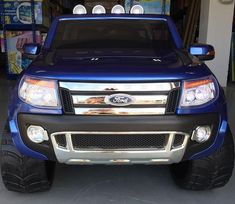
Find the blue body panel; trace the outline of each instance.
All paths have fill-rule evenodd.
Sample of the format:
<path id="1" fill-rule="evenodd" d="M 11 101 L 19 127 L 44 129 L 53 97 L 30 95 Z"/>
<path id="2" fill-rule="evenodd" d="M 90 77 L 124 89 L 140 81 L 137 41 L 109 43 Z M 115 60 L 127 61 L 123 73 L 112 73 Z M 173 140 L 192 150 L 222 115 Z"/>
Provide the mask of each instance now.
<path id="1" fill-rule="evenodd" d="M 53 37 L 56 31 L 57 23 L 60 21 L 70 20 L 111 19 L 127 19 L 162 20 L 167 21 L 171 33 L 175 42 L 176 47 L 179 51 L 183 48 L 181 39 L 171 18 L 167 16 L 157 15 L 73 15 L 62 16 L 55 19 L 51 27 L 46 40 L 43 53 L 31 65 L 22 75 L 26 75 L 39 78 L 54 79 L 59 81 L 112 82 L 152 82 L 175 81 L 183 83 L 184 80 L 198 79 L 213 75 L 209 69 L 205 64 L 186 65 L 171 57 L 168 62 L 163 65 L 158 64 L 152 59 L 159 57 L 163 58 L 167 54 L 164 52 L 158 54 L 160 55 L 151 57 L 142 56 L 134 57 L 128 56 L 124 58 L 123 63 L 120 63 L 120 58 L 116 56 L 104 56 L 95 62 L 91 62 L 89 60 L 74 60 L 66 61 L 60 60 L 54 64 L 45 63 L 44 56 L 49 52 Z M 220 127 L 214 143 L 207 149 L 192 156 L 191 160 L 209 155 L 219 148 L 221 146 L 228 127 L 227 120 L 225 97 L 218 83 L 217 90 L 218 95 L 215 100 L 203 106 L 186 108 L 178 107 L 176 114 L 180 115 L 210 113 L 219 113 L 220 117 Z M 62 109 L 44 109 L 31 106 L 21 101 L 18 96 L 18 90 L 19 80 L 18 82 L 9 106 L 9 116 L 10 126 L 14 142 L 17 147 L 23 154 L 40 159 L 47 159 L 45 156 L 33 151 L 26 147 L 22 141 L 17 123 L 17 117 L 19 113 L 49 114 L 62 115 Z M 168 54 L 174 51 L 167 51 Z M 107 60 L 111 58 L 113 62 Z"/>
<path id="2" fill-rule="evenodd" d="M 129 82 L 138 81 L 177 81 L 194 79 L 201 78 L 211 75 L 210 71 L 205 65 L 201 65 L 194 67 L 183 66 L 177 67 L 177 65 L 174 67 L 165 65 L 160 67 L 157 63 L 151 62 L 153 63 L 143 65 L 143 63 L 137 61 L 140 59 L 137 59 L 132 61 L 129 65 L 127 60 L 125 64 L 107 64 L 100 60 L 91 64 L 80 64 L 76 60 L 74 63 L 60 62 L 54 65 L 45 65 L 45 66 L 40 63 L 34 63 L 32 67 L 26 71 L 26 74 L 29 75 L 51 79 L 61 80 L 78 81 L 117 81 L 115 82 L 124 81 L 131 81 Z"/>

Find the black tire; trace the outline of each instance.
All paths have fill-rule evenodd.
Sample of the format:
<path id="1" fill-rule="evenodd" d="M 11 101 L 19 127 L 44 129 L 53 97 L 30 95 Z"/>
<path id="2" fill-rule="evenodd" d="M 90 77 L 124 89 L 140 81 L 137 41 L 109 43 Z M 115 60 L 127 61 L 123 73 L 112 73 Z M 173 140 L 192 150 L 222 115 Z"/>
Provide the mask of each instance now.
<path id="1" fill-rule="evenodd" d="M 22 155 L 16 148 L 13 143 L 10 131 L 9 130 L 8 121 L 2 135 L 1 150 L 1 173 L 3 182 L 6 188 L 10 191 L 25 193 L 41 192 L 44 191 L 49 190 L 52 184 L 54 175 L 55 163 L 50 161 L 39 160 Z"/>
<path id="2" fill-rule="evenodd" d="M 171 165 L 171 172 L 176 185 L 184 189 L 193 190 L 208 190 L 216 188 L 222 187 L 227 184 L 232 174 L 234 166 L 234 143 L 232 134 L 230 130 L 229 130 L 224 140 L 223 146 L 213 154 L 207 157 L 195 160 L 187 161 L 177 164 Z"/>

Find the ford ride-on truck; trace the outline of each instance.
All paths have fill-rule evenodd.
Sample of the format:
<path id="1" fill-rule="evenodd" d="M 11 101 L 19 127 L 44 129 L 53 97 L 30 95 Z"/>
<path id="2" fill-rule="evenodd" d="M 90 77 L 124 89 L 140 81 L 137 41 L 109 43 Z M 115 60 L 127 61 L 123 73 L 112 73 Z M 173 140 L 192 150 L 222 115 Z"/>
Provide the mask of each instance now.
<path id="1" fill-rule="evenodd" d="M 175 26 L 169 16 L 132 13 L 128 14 L 105 14 L 99 10 L 98 14 L 76 14 L 57 17 L 52 24 L 43 47 L 36 44 L 24 44 L 24 56 L 34 60 L 27 70 L 23 71 L 13 92 L 9 107 L 8 120 L 2 137 L 1 152 L 1 168 L 2 180 L 8 190 L 20 192 L 35 192 L 48 190 L 52 186 L 55 163 L 62 163 L 72 165 L 107 164 L 119 165 L 136 164 L 157 165 L 168 164 L 170 168 L 175 183 L 182 188 L 194 190 L 206 190 L 224 186 L 229 180 L 232 174 L 234 163 L 234 147 L 232 135 L 228 125 L 225 95 L 216 78 L 203 61 L 214 59 L 215 54 L 213 46 L 202 44 L 195 44 L 186 49 L 183 45 Z"/>

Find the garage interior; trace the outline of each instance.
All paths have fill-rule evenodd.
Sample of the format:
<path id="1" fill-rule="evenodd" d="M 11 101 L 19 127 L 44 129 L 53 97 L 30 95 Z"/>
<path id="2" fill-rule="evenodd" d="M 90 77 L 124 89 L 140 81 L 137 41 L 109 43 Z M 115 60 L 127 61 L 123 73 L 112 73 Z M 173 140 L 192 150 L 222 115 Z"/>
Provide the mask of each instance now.
<path id="1" fill-rule="evenodd" d="M 50 191 L 45 193 L 24 195 L 8 192 L 0 180 L 0 203 L 8 204 L 17 203 L 68 203 L 168 203 L 210 203 L 208 202 L 231 204 L 235 202 L 235 195 L 233 192 L 235 185 L 235 174 L 227 185 L 221 189 L 211 191 L 199 192 L 194 192 L 182 190 L 175 186 L 170 177 L 170 173 L 167 166 L 74 166 L 58 165 L 56 169 L 55 180 L 53 187 Z M 211 44 L 215 47 L 216 53 L 216 59 L 206 63 L 215 74 L 224 88 L 226 94 L 228 106 L 228 115 L 232 131 L 235 136 L 235 111 L 234 107 L 235 101 L 235 37 L 234 16 L 234 1 L 228 0 L 159 0 L 161 3 L 158 9 L 161 14 L 169 14 L 173 19 L 183 39 L 185 48 L 194 43 L 206 43 Z M 24 24 L 25 19 L 19 23 L 13 22 L 15 18 L 9 17 L 12 13 L 4 7 L 18 2 L 9 0 L 0 0 L 0 12 L 1 16 L 0 35 L 1 42 L 0 55 L 0 134 L 1 136 L 7 117 L 7 111 L 8 101 L 17 78 L 23 69 L 26 69 L 31 62 L 23 59 L 20 52 L 24 42 L 22 36 L 28 35 L 30 40 L 39 42 L 43 44 L 49 27 L 52 21 L 56 16 L 64 14 L 71 14 L 75 5 L 80 4 L 84 5 L 87 9 L 89 14 L 95 5 L 100 4 L 106 8 L 108 14 L 114 5 L 119 4 L 127 7 L 127 2 L 134 4 L 140 1 L 122 0 L 86 0 L 82 1 L 74 0 L 25 0 L 25 2 L 31 3 L 31 7 L 41 5 L 36 9 L 41 9 L 40 13 L 42 18 L 31 16 L 30 24 Z M 11 44 L 11 40 L 18 35 L 17 44 Z"/>

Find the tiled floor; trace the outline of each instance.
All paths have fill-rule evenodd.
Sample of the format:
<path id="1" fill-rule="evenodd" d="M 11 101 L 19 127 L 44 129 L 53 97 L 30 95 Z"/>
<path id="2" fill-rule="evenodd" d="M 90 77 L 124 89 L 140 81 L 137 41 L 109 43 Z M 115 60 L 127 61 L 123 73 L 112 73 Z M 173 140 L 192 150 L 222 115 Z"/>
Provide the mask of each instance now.
<path id="1" fill-rule="evenodd" d="M 7 191 L 0 180 L 0 204 L 23 204 L 27 203 L 40 204 L 48 204 L 52 203 L 61 204 L 81 203 L 82 204 L 104 204 L 108 203 L 121 204 L 158 204 L 156 203 L 165 204 L 181 203 L 190 204 L 206 204 L 210 203 L 217 204 L 235 204 L 235 174 L 232 178 L 227 186 L 217 190 L 201 192 L 195 192 L 182 190 L 176 187 L 172 181 L 170 175 L 169 170 L 167 166 L 72 166 L 58 165 L 56 170 L 55 181 L 51 191 L 37 194 L 20 194 Z M 7 114 L 7 102 L 10 83 L 4 80 L 0 80 L 0 129 L 1 131 Z M 235 134 L 235 86 L 230 86 L 227 90 L 228 104 L 230 124 Z"/>

